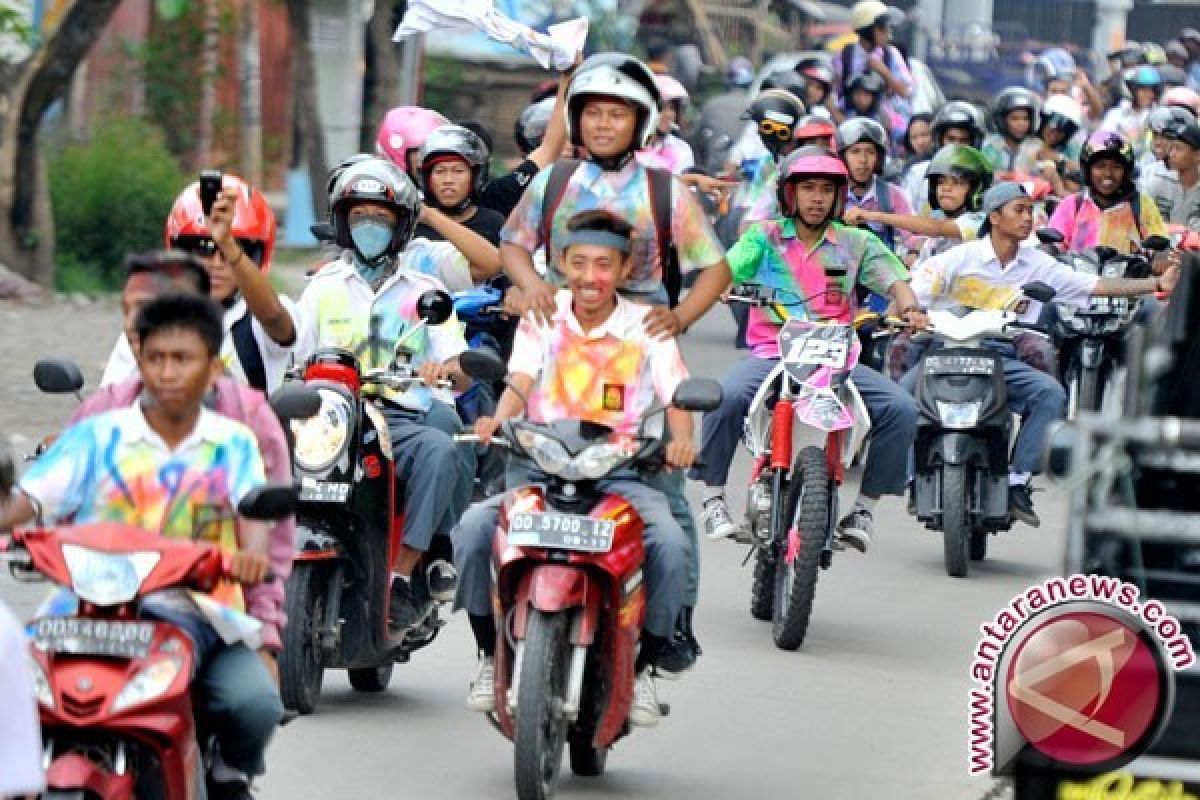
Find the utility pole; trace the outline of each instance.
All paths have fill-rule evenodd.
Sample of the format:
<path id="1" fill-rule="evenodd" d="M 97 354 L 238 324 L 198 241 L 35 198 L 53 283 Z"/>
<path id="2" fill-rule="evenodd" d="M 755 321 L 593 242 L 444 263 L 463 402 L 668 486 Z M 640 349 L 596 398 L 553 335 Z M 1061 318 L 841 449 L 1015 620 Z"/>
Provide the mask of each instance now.
<path id="1" fill-rule="evenodd" d="M 239 68 L 240 75 L 241 139 L 241 167 L 243 179 L 252 186 L 261 187 L 263 180 L 262 145 L 262 106 L 261 59 L 259 29 L 259 0 L 244 0 L 242 7 Z"/>

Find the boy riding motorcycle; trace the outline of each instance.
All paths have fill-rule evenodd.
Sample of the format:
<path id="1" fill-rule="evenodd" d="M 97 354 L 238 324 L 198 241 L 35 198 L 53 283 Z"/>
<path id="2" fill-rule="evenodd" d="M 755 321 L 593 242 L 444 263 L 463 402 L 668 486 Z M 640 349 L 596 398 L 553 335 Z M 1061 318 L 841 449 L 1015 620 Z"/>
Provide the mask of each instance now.
<path id="1" fill-rule="evenodd" d="M 456 391 L 465 391 L 471 383 L 458 367 L 457 356 L 467 348 L 460 325 L 453 315 L 442 325 L 423 327 L 416 336 L 418 298 L 427 291 L 445 289 L 437 277 L 409 268 L 402 256 L 423 213 L 416 187 L 398 167 L 385 159 L 370 157 L 347 167 L 334 182 L 332 211 L 336 240 L 344 250 L 341 258 L 322 267 L 304 291 L 299 304 L 307 324 L 296 347 L 297 357 L 304 361 L 320 347 L 338 347 L 355 352 L 363 371 L 388 367 L 397 355 L 397 344 L 408 349 L 410 362 L 428 385 L 403 392 L 383 389 L 377 405 L 386 419 L 398 478 L 404 481 L 404 539 L 393 566 L 390 627 L 397 634 L 419 622 L 432 604 L 423 572 L 415 568 L 434 535 L 447 533 L 469 501 L 474 469 L 474 456 L 454 446 L 450 436 L 461 429 L 450 392 L 435 388 L 439 380 L 450 379 Z"/>
<path id="2" fill-rule="evenodd" d="M 727 255 L 728 271 L 723 274 L 724 284 L 755 282 L 795 294 L 782 304 L 792 314 L 845 321 L 852 321 L 856 309 L 855 288 L 859 283 L 878 294 L 891 297 L 900 314 L 918 328 L 925 326 L 924 316 L 908 283 L 908 270 L 873 233 L 837 223 L 844 204 L 848 175 L 844 164 L 822 148 L 805 147 L 783 161 L 778 194 L 783 218 L 751 226 Z M 733 535 L 738 528 L 726 504 L 724 489 L 751 401 L 780 356 L 777 338 L 779 327 L 786 321 L 771 310 L 752 308 L 747 338 L 754 357 L 743 360 L 722 378 L 724 396 L 720 408 L 704 416 L 701 451 L 703 466 L 692 471 L 692 477 L 706 484 L 703 521 L 708 537 L 715 539 Z M 838 524 L 839 538 L 864 553 L 872 536 L 874 504 L 882 494 L 902 494 L 906 481 L 906 454 L 915 434 L 918 408 L 900 387 L 860 363 L 851 374 L 872 419 L 873 439 L 861 490 L 850 512 Z"/>
<path id="3" fill-rule="evenodd" d="M 577 213 L 569 220 L 558 262 L 567 286 L 555 294 L 555 310 L 543 324 L 528 315 L 519 326 L 510 363 L 511 387 L 502 394 L 494 418 L 480 418 L 474 431 L 487 443 L 501 423 L 524 412 L 531 421 L 544 423 L 577 418 L 608 426 L 618 434 L 635 434 L 642 415 L 656 402 L 666 405 L 687 373 L 675 339 L 656 339 L 646 331 L 647 306 L 627 301 L 616 290 L 634 271 L 632 228 L 627 222 L 601 209 Z M 606 478 L 601 490 L 625 497 L 644 520 L 646 616 L 636 668 L 638 675 L 630 723 L 646 726 L 657 724 L 660 714 L 653 681 L 653 671 L 670 669 L 659 661 L 672 636 L 685 599 L 689 543 L 672 514 L 666 495 L 634 472 Z M 470 508 L 452 534 L 456 566 L 460 576 L 456 608 L 466 608 L 482 658 L 468 697 L 468 707 L 481 712 L 492 711 L 496 630 L 492 612 L 492 541 L 504 495 L 499 495 Z M 678 470 L 690 467 L 694 457 L 691 414 L 668 408 L 667 423 L 671 440 L 666 449 L 667 465 Z M 545 479 L 530 463 L 513 463 L 505 479 L 509 490 Z"/>
<path id="4" fill-rule="evenodd" d="M 95 416 L 69 428 L 26 472 L 12 496 L 0 499 L 0 531 L 40 518 L 50 522 L 69 519 L 75 523 L 120 520 L 171 538 L 192 538 L 197 530 L 232 556 L 232 573 L 241 584 L 254 585 L 268 574 L 267 531 L 265 524 L 235 517 L 237 503 L 251 490 L 265 483 L 262 461 L 252 432 L 241 424 L 206 409 L 202 401 L 223 369 L 219 354 L 223 335 L 220 311 L 211 300 L 192 294 L 171 294 L 153 300 L 139 312 L 135 326 L 138 367 L 146 388 L 139 403 Z M 154 598 L 146 601 L 146 612 L 180 625 L 195 641 L 199 671 L 193 680 L 199 706 L 210 718 L 220 749 L 210 780 L 209 798 L 250 798 L 249 779 L 264 771 L 264 750 L 284 712 L 274 681 L 261 660 L 242 642 L 227 644 L 193 604 Z M 214 599 L 240 611 L 244 604 L 239 586 L 222 585 L 214 591 Z M 200 519 L 216 522 L 196 528 Z"/>

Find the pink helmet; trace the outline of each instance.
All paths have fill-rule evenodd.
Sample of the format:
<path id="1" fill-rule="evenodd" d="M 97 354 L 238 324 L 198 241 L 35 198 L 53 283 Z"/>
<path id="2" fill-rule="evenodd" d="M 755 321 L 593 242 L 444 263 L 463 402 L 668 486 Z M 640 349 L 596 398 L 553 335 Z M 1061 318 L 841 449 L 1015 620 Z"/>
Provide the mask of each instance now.
<path id="1" fill-rule="evenodd" d="M 377 135 L 376 148 L 378 154 L 387 158 L 407 172 L 409 167 L 407 153 L 420 148 L 430 133 L 437 129 L 451 123 L 438 112 L 415 106 L 401 106 L 389 110 L 381 124 Z"/>
<path id="2" fill-rule="evenodd" d="M 655 74 L 655 82 L 665 104 L 676 100 L 685 106 L 689 100 L 689 95 L 685 87 L 676 79 L 668 75 Z"/>
<path id="3" fill-rule="evenodd" d="M 835 183 L 837 199 L 828 219 L 839 219 L 844 209 L 846 190 L 849 180 L 848 172 L 844 163 L 829 151 L 816 145 L 810 145 L 799 148 L 786 157 L 780 167 L 777 190 L 779 205 L 786 216 L 795 216 L 793 185 L 806 178 L 824 178 Z"/>
<path id="4" fill-rule="evenodd" d="M 1191 111 L 1195 115 L 1200 116 L 1200 94 L 1188 87 L 1175 87 L 1166 91 L 1162 100 L 1163 105 L 1170 106 L 1178 106 L 1183 107 Z"/>

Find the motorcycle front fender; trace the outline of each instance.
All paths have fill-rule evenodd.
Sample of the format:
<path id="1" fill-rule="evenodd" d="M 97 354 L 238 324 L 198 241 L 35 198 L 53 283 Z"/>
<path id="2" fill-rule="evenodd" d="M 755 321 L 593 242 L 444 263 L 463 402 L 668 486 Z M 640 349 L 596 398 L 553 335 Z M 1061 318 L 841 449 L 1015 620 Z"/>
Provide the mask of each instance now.
<path id="1" fill-rule="evenodd" d="M 517 638 L 524 638 L 529 609 L 550 613 L 555 613 L 574 608 L 594 608 L 598 613 L 598 603 L 589 603 L 589 597 L 596 592 L 586 571 L 571 566 L 544 564 L 531 570 L 523 576 L 516 595 L 516 615 L 514 625 Z M 587 627 L 594 632 L 594 623 Z"/>
<path id="2" fill-rule="evenodd" d="M 76 752 L 60 754 L 52 763 L 46 773 L 46 784 L 48 789 L 63 792 L 80 791 L 87 795 L 105 798 L 105 800 L 133 800 L 134 782 L 132 772 L 118 775 L 106 769 L 101 765 Z"/>
<path id="3" fill-rule="evenodd" d="M 982 452 L 986 455 L 986 445 L 977 437 L 968 433 L 947 432 L 940 436 L 934 447 L 940 454 L 942 463 L 949 465 L 963 465 L 968 463 L 973 456 Z"/>
<path id="4" fill-rule="evenodd" d="M 341 546 L 337 539 L 319 530 L 313 525 L 302 519 L 298 519 L 294 536 L 295 550 L 294 560 L 301 561 L 331 560 L 341 557 L 342 553 Z"/>

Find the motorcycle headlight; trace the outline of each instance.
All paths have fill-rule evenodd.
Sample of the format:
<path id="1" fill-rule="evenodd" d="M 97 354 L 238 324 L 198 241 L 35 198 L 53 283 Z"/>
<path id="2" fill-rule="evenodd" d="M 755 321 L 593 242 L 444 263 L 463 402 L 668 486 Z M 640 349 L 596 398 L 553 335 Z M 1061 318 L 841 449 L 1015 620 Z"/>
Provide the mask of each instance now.
<path id="1" fill-rule="evenodd" d="M 344 451 L 348 440 L 352 410 L 346 399 L 334 391 L 327 389 L 318 389 L 322 403 L 317 415 L 305 420 L 292 420 L 291 425 L 295 440 L 294 457 L 298 466 L 307 471 L 319 472 L 330 467 Z"/>
<path id="2" fill-rule="evenodd" d="M 117 605 L 131 601 L 135 596 L 139 587 L 160 560 L 160 555 L 155 552 L 140 552 L 117 554 L 99 552 L 76 545 L 64 544 L 62 548 L 64 559 L 71 577 L 73 591 L 80 599 L 99 606 Z"/>
<path id="3" fill-rule="evenodd" d="M 47 677 L 39 662 L 35 659 L 31 658 L 29 660 L 31 674 L 32 674 L 35 697 L 39 705 L 51 708 L 55 707 L 54 697 Z"/>
<path id="4" fill-rule="evenodd" d="M 114 713 L 154 699 L 166 692 L 182 669 L 183 661 L 176 656 L 169 656 L 152 663 L 140 670 L 122 689 L 113 702 L 111 709 Z"/>
<path id="5" fill-rule="evenodd" d="M 519 444 L 534 461 L 541 470 L 551 475 L 560 476 L 570 465 L 572 460 L 570 455 L 562 444 L 553 438 L 526 428 L 517 428 L 516 437 Z"/>
<path id="6" fill-rule="evenodd" d="M 972 428 L 977 424 L 982 407 L 982 401 L 960 402 L 949 402 L 938 400 L 937 405 L 940 418 L 942 423 L 945 427 L 959 429 Z"/>
<path id="7" fill-rule="evenodd" d="M 609 473 L 630 456 L 628 448 L 619 444 L 605 443 L 590 446 L 582 451 L 572 462 L 573 471 L 581 480 L 598 480 Z"/>

